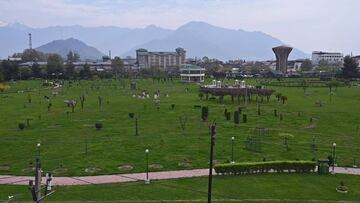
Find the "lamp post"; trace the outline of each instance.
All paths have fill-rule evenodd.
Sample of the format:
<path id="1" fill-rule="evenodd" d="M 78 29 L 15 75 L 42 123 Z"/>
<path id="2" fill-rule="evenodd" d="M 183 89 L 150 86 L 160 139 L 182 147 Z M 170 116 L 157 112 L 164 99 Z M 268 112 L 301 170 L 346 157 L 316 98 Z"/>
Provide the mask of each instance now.
<path id="1" fill-rule="evenodd" d="M 146 177 L 145 184 L 150 184 L 149 173 L 149 164 L 148 159 L 149 149 L 147 149 L 145 150 L 146 158 Z"/>
<path id="2" fill-rule="evenodd" d="M 231 151 L 232 149 L 231 156 L 231 163 L 234 164 L 235 163 L 234 158 L 234 143 L 235 137 L 233 137 L 235 136 L 231 137 Z"/>
<path id="3" fill-rule="evenodd" d="M 38 157 L 40 157 L 40 148 L 41 144 L 39 142 L 37 145 Z"/>
<path id="4" fill-rule="evenodd" d="M 333 156 L 332 171 L 333 175 L 335 173 L 335 169 L 336 157 L 336 143 L 333 143 Z"/>

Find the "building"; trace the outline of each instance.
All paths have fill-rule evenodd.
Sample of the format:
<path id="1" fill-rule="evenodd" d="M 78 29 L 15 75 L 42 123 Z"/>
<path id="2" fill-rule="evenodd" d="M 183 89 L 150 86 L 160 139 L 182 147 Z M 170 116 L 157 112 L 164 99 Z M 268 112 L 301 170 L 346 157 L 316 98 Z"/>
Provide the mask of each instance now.
<path id="1" fill-rule="evenodd" d="M 205 68 L 200 67 L 200 66 L 189 64 L 185 64 L 180 67 L 180 73 L 181 81 L 186 82 L 204 82 L 205 76 Z"/>
<path id="2" fill-rule="evenodd" d="M 360 67 L 360 55 L 352 57 L 354 59 L 358 62 L 359 66 L 357 67 Z"/>
<path id="3" fill-rule="evenodd" d="M 136 57 L 139 68 L 150 68 L 155 67 L 164 69 L 164 70 L 173 68 L 177 68 L 181 66 L 183 64 L 185 64 L 186 52 L 183 48 L 178 48 L 173 52 L 149 52 L 148 50 L 144 49 L 140 49 L 136 50 Z"/>
<path id="4" fill-rule="evenodd" d="M 344 57 L 342 53 L 336 52 L 327 52 L 317 51 L 313 51 L 312 54 L 312 60 L 313 64 L 318 64 L 319 62 L 319 61 L 323 60 L 330 64 L 335 64 L 342 63 Z"/>
<path id="5" fill-rule="evenodd" d="M 129 56 L 125 57 L 123 60 L 122 58 L 123 62 L 124 68 L 126 70 L 135 70 L 139 67 L 137 65 L 137 61 L 136 59 Z"/>
<path id="6" fill-rule="evenodd" d="M 293 48 L 292 47 L 284 46 L 277 46 L 279 47 L 274 47 L 273 50 L 275 54 L 276 58 L 276 70 L 286 74 L 287 72 L 288 57 Z"/>

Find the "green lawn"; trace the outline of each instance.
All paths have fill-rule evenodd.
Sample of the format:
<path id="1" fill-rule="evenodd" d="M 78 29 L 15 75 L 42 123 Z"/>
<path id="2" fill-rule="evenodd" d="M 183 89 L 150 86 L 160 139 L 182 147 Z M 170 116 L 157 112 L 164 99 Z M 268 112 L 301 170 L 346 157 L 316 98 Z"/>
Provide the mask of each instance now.
<path id="1" fill-rule="evenodd" d="M 177 81 L 160 83 L 149 80 L 137 80 L 138 88 L 152 93 L 158 90 L 162 93 L 159 111 L 156 107 L 152 99 L 144 99 L 132 98 L 132 93 L 141 91 L 130 90 L 130 81 L 121 82 L 112 80 L 88 81 L 75 82 L 71 87 L 66 83 L 56 98 L 51 95 L 53 90 L 42 88 L 42 81 L 20 81 L 10 89 L 16 93 L 0 93 L 0 174 L 31 175 L 36 153 L 36 143 L 41 142 L 42 163 L 44 171 L 55 170 L 55 176 L 143 172 L 145 167 L 145 149 L 150 148 L 150 164 L 160 164 L 163 168 L 154 170 L 166 170 L 200 168 L 207 167 L 209 152 L 209 132 L 208 125 L 200 120 L 200 110 L 193 105 L 209 106 L 209 121 L 217 120 L 217 135 L 214 158 L 220 162 L 229 162 L 231 155 L 231 137 L 235 135 L 235 161 L 285 160 L 323 158 L 331 154 L 333 141 L 337 143 L 337 160 L 339 165 L 352 165 L 360 159 L 360 137 L 359 133 L 360 117 L 360 87 L 338 87 L 330 103 L 329 88 L 308 88 L 305 96 L 302 88 L 291 88 L 273 87 L 277 91 L 288 97 L 288 103 L 282 106 L 273 95 L 269 103 L 265 102 L 261 104 L 261 115 L 257 116 L 257 105 L 255 101 L 248 105 L 245 112 L 248 116 L 248 124 L 241 123 L 236 129 L 233 123 L 226 121 L 223 113 L 225 108 L 232 112 L 244 104 L 232 104 L 230 97 L 225 97 L 225 104 L 219 104 L 218 100 L 200 101 L 198 95 L 198 86 L 194 84 L 183 84 Z M 248 135 L 253 134 L 256 126 L 269 128 L 269 135 L 260 136 L 261 152 L 252 152 L 245 149 L 245 141 Z M 64 105 L 64 99 L 78 99 L 83 93 L 86 99 L 83 112 L 78 103 L 74 113 Z M 18 129 L 18 122 L 24 122 L 27 117 L 33 117 L 29 127 L 22 131 Z M 135 120 L 128 117 L 130 111 L 138 115 L 139 135 L 135 136 Z M 293 135 L 288 142 L 288 152 L 279 133 L 289 133 Z M 182 132 L 179 117 L 187 118 L 186 129 Z M 116 167 L 129 164 L 134 168 L 129 171 L 121 171 Z M 50 96 L 52 105 L 51 110 L 47 111 L 47 103 L 43 95 Z M 31 94 L 32 102 L 28 104 L 28 92 L 16 92 L 17 90 L 35 90 Z M 283 116 L 283 121 L 272 115 L 275 107 Z M 93 127 L 96 121 L 103 122 L 103 129 L 97 130 Z M 85 172 L 85 168 L 96 168 L 100 171 L 93 173 Z M 98 95 L 104 98 L 101 111 L 98 104 Z M 319 100 L 323 101 L 324 107 L 316 107 L 315 102 Z M 191 162 L 191 166 L 179 166 L 179 162 Z M 311 146 L 314 140 L 317 147 L 316 152 Z M 171 104 L 175 104 L 175 109 L 171 111 Z M 84 153 L 87 142 L 88 153 Z M 169 93 L 169 97 L 164 97 L 165 93 Z M 70 111 L 68 119 L 66 111 Z M 309 120 L 313 117 L 313 125 Z M 189 93 L 184 89 L 189 87 Z M 250 83 L 257 83 L 253 79 Z"/>
<path id="2" fill-rule="evenodd" d="M 215 177 L 213 181 L 213 199 L 222 202 L 232 202 L 229 200 L 244 200 L 241 202 L 310 202 L 314 201 L 327 203 L 341 201 L 356 202 L 360 200 L 360 176 L 340 175 L 333 175 L 321 176 L 314 174 L 268 174 L 266 175 L 251 175 L 230 177 L 232 176 Z M 144 200 L 152 200 L 152 202 L 175 202 L 175 200 L 202 200 L 198 202 L 206 202 L 207 194 L 207 178 L 195 178 L 191 179 L 186 179 L 162 181 L 153 181 L 150 185 L 146 185 L 142 182 L 118 184 L 81 186 L 63 187 L 54 187 L 55 193 L 48 198 L 46 202 L 57 201 L 112 201 L 131 202 L 147 202 Z M 5 200 L 10 195 L 17 195 L 17 201 L 28 201 L 32 198 L 26 186 L 6 186 L 0 185 L 0 200 Z M 336 192 L 335 188 L 339 185 L 340 181 L 344 181 L 349 190 L 349 194 L 341 194 Z"/>

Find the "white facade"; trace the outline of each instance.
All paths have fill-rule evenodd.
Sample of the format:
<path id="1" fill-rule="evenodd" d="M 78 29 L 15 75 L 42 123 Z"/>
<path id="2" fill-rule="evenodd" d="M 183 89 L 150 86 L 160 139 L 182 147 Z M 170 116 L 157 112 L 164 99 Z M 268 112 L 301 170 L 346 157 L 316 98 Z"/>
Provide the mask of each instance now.
<path id="1" fill-rule="evenodd" d="M 328 62 L 330 64 L 342 63 L 344 57 L 342 53 L 336 52 L 329 52 L 315 51 L 313 52 L 312 53 L 312 60 L 313 64 L 317 64 L 320 62 L 318 61 L 324 60 Z"/>
<path id="2" fill-rule="evenodd" d="M 180 69 L 180 73 L 181 81 L 186 82 L 204 82 L 205 76 L 205 68 L 202 68 L 198 66 L 189 64 L 183 64 Z"/>

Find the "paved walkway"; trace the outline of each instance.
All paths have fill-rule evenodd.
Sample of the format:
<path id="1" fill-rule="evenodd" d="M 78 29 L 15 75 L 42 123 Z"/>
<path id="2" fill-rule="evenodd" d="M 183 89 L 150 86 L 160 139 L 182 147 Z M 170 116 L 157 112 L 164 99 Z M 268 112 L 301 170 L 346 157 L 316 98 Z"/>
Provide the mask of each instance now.
<path id="1" fill-rule="evenodd" d="M 146 173 L 133 173 L 131 174 L 123 174 L 103 175 L 93 176 L 71 177 L 54 177 L 52 182 L 54 186 L 55 185 L 63 186 L 70 185 L 84 185 L 99 184 L 120 183 L 127 182 L 144 181 L 146 178 Z M 180 170 L 174 171 L 152 172 L 149 173 L 149 180 L 158 180 L 173 179 L 186 178 L 208 176 L 208 169 L 195 169 L 193 170 Z M 0 175 L 0 184 L 28 185 L 29 180 L 33 179 L 33 177 L 25 176 L 14 176 Z M 360 168 L 353 168 L 335 167 L 335 173 L 343 174 L 360 175 Z M 45 185 L 45 176 L 42 181 Z M 215 172 L 213 174 L 217 175 Z"/>

